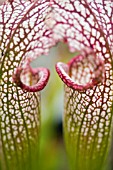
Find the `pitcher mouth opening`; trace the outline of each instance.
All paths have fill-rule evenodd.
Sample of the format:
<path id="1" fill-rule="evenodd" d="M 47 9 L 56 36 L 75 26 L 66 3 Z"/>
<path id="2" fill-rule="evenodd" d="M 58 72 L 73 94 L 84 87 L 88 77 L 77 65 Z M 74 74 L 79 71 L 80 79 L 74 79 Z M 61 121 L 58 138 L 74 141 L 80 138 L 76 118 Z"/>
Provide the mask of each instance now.
<path id="1" fill-rule="evenodd" d="M 58 62 L 56 65 L 56 70 L 59 76 L 64 83 L 69 87 L 75 90 L 78 90 L 83 91 L 92 88 L 98 84 L 103 82 L 104 76 L 104 64 L 102 60 L 98 57 L 90 54 L 90 55 L 85 56 L 79 55 L 74 57 L 74 58 L 70 60 L 68 64 L 65 64 L 61 62 Z"/>
<path id="2" fill-rule="evenodd" d="M 25 90 L 29 92 L 36 92 L 42 90 L 46 85 L 49 79 L 50 73 L 48 69 L 46 68 L 32 68 L 29 66 L 28 68 L 24 69 L 20 67 L 16 69 L 16 71 L 13 76 L 13 82 L 17 84 L 16 85 L 22 89 L 23 90 Z"/>

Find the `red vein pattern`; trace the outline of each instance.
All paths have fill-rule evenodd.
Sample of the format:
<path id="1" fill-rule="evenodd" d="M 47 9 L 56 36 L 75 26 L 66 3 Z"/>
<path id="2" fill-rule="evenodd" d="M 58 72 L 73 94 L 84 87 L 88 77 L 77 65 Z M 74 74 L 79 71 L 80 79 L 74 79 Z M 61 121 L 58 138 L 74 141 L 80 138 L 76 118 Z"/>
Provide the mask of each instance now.
<path id="1" fill-rule="evenodd" d="M 107 150 L 109 143 L 111 128 L 113 101 L 113 23 L 113 2 L 105 0 L 75 0 L 77 1 L 71 0 L 55 0 L 52 5 L 53 10 L 51 13 L 52 24 L 51 25 L 54 34 L 54 38 L 59 41 L 59 40 L 64 42 L 68 44 L 71 52 L 79 51 L 79 55 L 73 59 L 67 64 L 59 62 L 56 66 L 56 70 L 62 80 L 65 84 L 64 109 L 64 128 L 66 145 L 68 153 L 70 158 L 71 164 L 73 170 L 76 168 L 78 170 L 84 169 L 87 170 L 94 170 L 101 169 L 103 164 L 106 157 Z"/>
<path id="2" fill-rule="evenodd" d="M 112 115 L 112 104 L 113 98 L 112 94 L 113 86 L 113 63 L 112 59 L 113 53 L 113 4 L 111 0 L 43 0 L 34 1 L 10 0 L 1 6 L 0 7 L 0 148 L 1 160 L 8 170 L 12 161 L 14 167 L 17 163 L 20 170 L 21 168 L 21 162 L 25 167 L 25 154 L 31 156 L 31 148 L 38 137 L 38 134 L 40 122 L 40 96 L 38 90 L 40 90 L 47 84 L 49 73 L 47 69 L 35 69 L 30 68 L 30 62 L 35 58 L 43 54 L 47 54 L 50 48 L 58 41 L 62 41 L 68 44 L 71 52 L 79 51 L 79 56 L 66 65 L 62 63 L 58 63 L 56 66 L 57 72 L 65 84 L 65 108 L 64 125 L 66 140 L 68 143 L 67 147 L 73 149 L 70 154 L 72 162 L 72 166 L 77 169 L 82 169 L 81 162 L 82 160 L 84 169 L 88 170 L 89 168 L 95 170 L 100 169 L 105 156 L 105 152 L 107 147 L 110 134 Z M 89 165 L 87 160 L 91 160 Z M 31 157 L 27 158 L 31 161 Z"/>
<path id="3" fill-rule="evenodd" d="M 49 0 L 28 1 L 18 0 L 9 0 L 0 6 L 0 159 L 2 163 L 4 169 L 16 169 L 22 169 L 22 166 L 24 166 L 26 170 L 31 169 L 30 164 L 32 161 L 32 155 L 33 157 L 32 149 L 38 150 L 36 148 L 37 141 L 39 137 L 40 121 L 40 91 L 44 88 L 47 83 L 49 76 L 49 71 L 44 68 L 40 68 L 34 69 L 30 68 L 30 62 L 37 57 L 43 54 L 47 54 L 51 46 L 54 45 L 54 41 L 52 39 L 52 35 L 51 31 L 47 29 L 45 22 L 45 17 L 51 10 L 50 4 Z"/>

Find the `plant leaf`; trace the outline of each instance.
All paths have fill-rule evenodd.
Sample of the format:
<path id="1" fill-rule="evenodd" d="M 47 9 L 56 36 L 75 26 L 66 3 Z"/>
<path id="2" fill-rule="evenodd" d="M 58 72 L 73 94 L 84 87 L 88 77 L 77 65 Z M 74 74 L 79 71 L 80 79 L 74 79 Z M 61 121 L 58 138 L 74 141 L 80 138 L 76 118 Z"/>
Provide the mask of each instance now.
<path id="1" fill-rule="evenodd" d="M 113 33 L 112 24 L 113 18 L 112 14 L 113 10 L 113 4 L 111 0 L 107 1 L 108 0 L 100 0 L 98 3 L 98 0 L 75 0 L 77 1 L 71 0 L 57 0 L 59 1 L 52 0 L 53 4 L 51 5 L 53 10 L 52 11 L 49 15 L 51 19 L 52 24 L 47 26 L 49 27 L 50 26 L 53 30 L 54 35 L 54 39 L 59 40 L 66 42 L 69 46 L 70 47 L 70 51 L 73 52 L 77 50 L 81 52 L 81 50 L 92 50 L 100 55 L 101 57 L 106 58 L 112 58 L 112 53 L 113 47 L 112 49 L 113 37 Z M 107 52 L 106 50 L 107 47 Z"/>
<path id="2" fill-rule="evenodd" d="M 68 64 L 61 63 L 57 63 L 56 69 L 60 77 L 65 84 L 65 94 L 64 125 L 64 129 L 66 146 L 67 150 L 70 160 L 71 169 L 75 169 L 79 170 L 83 169 L 88 170 L 93 170 L 102 169 L 106 155 L 108 151 L 109 142 L 110 138 L 112 117 L 113 112 L 112 108 L 113 102 L 113 60 L 113 30 L 112 26 L 113 16 L 113 5 L 112 1 L 100 0 L 101 1 L 93 0 L 85 0 L 75 1 L 71 0 L 63 1 L 59 0 L 54 2 L 53 7 L 54 9 L 51 15 L 52 20 L 54 21 L 52 25 L 55 39 L 66 42 L 69 46 L 71 52 L 79 51 L 80 55 L 71 60 Z M 58 32 L 61 34 L 57 37 Z"/>
<path id="3" fill-rule="evenodd" d="M 48 30 L 45 24 L 45 17 L 51 10 L 50 4 L 49 0 L 37 1 L 10 0 L 9 0 L 0 6 L 0 158 L 2 169 L 21 169 L 23 168 L 28 170 L 33 168 L 32 165 L 36 156 L 39 137 L 40 121 L 40 93 L 39 91 L 43 89 L 47 83 L 49 77 L 49 73 L 47 69 L 43 68 L 33 69 L 30 66 L 30 62 L 35 58 L 43 54 L 47 54 L 51 46 L 55 43 L 52 39 L 51 31 Z"/>

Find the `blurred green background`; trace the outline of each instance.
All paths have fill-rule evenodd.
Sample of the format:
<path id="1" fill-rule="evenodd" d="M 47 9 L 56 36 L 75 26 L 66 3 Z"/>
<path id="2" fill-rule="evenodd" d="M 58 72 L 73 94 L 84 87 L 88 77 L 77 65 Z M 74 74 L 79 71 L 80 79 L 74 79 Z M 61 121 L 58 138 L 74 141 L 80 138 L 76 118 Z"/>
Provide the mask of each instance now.
<path id="1" fill-rule="evenodd" d="M 39 169 L 42 170 L 69 170 L 68 161 L 66 155 L 66 153 L 63 138 L 62 128 L 63 110 L 63 84 L 57 74 L 55 69 L 55 65 L 58 61 L 67 62 L 69 62 L 68 61 L 72 54 L 70 53 L 69 52 L 67 46 L 66 46 L 61 43 L 60 44 L 50 50 L 50 53 L 46 56 L 42 56 L 38 57 L 35 61 L 32 62 L 32 67 L 45 67 L 49 69 L 50 71 L 50 78 L 48 83 L 44 90 L 41 93 L 41 124 L 40 143 L 39 164 Z"/>

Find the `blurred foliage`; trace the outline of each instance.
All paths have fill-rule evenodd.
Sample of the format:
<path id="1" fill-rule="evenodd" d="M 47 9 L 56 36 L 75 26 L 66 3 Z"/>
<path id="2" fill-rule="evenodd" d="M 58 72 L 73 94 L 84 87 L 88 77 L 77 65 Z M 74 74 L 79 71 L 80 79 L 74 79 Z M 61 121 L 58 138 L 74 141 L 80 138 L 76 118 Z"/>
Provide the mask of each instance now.
<path id="1" fill-rule="evenodd" d="M 62 126 L 63 103 L 63 85 L 56 73 L 55 68 L 55 64 L 59 61 L 63 61 L 67 62 L 68 60 L 68 56 L 67 58 L 68 51 L 66 47 L 61 44 L 57 46 L 57 48 L 50 49 L 50 54 L 47 56 L 42 56 L 33 61 L 32 66 L 34 67 L 41 66 L 49 68 L 51 74 L 50 77 L 49 82 L 46 87 L 42 92 L 41 103 L 42 104 L 41 109 L 41 122 L 40 143 L 40 150 L 38 164 L 38 169 L 42 170 L 46 169 L 47 170 L 61 170 L 66 169 L 64 170 L 69 170 L 68 161 L 66 155 L 66 153 L 63 139 Z M 64 49 L 60 55 L 60 52 L 61 48 L 62 50 L 62 46 Z"/>

